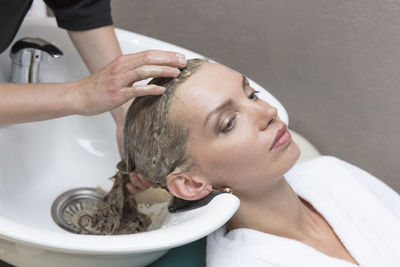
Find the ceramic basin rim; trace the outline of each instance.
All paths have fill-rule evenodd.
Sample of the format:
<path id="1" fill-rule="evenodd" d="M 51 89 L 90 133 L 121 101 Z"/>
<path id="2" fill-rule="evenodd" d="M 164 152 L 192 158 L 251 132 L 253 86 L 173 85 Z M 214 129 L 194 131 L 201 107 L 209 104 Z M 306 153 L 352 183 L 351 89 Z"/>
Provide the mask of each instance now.
<path id="1" fill-rule="evenodd" d="M 132 254 L 157 251 L 171 248 L 186 244 L 201 238 L 211 233 L 223 225 L 231 218 L 238 208 L 240 202 L 238 198 L 231 194 L 222 194 L 217 196 L 206 206 L 193 212 L 210 213 L 197 216 L 187 221 L 161 229 L 155 230 L 148 232 L 130 235 L 100 236 L 84 235 L 80 235 L 67 232 L 63 233 L 50 231 L 39 229 L 11 221 L 0 217 L 0 224 L 2 227 L 0 230 L 0 238 L 26 246 L 34 247 L 40 249 L 78 254 L 100 254 L 104 255 L 109 254 Z M 198 225 L 202 226 L 198 231 L 186 231 Z M 211 225 L 209 222 L 210 215 L 217 219 Z M 143 244 L 143 240 L 152 241 Z"/>

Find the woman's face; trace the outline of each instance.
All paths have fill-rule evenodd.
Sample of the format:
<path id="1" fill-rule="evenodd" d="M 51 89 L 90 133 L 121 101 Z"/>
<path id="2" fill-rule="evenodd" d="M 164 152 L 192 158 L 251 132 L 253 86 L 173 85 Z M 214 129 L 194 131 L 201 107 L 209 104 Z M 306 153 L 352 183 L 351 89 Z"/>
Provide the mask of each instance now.
<path id="1" fill-rule="evenodd" d="M 273 147 L 278 131 L 283 132 L 282 128 L 286 126 L 277 115 L 277 109 L 257 97 L 255 90 L 249 86 L 247 79 L 238 73 L 220 64 L 204 63 L 197 72 L 187 80 L 178 88 L 170 110 L 171 119 L 181 122 L 189 129 L 189 136 L 187 146 L 188 153 L 195 163 L 194 173 L 201 176 L 209 183 L 215 187 L 230 186 L 237 196 L 252 194 L 270 184 L 276 183 L 294 164 L 298 158 L 300 153 L 298 146 L 291 139 L 287 131 Z"/>

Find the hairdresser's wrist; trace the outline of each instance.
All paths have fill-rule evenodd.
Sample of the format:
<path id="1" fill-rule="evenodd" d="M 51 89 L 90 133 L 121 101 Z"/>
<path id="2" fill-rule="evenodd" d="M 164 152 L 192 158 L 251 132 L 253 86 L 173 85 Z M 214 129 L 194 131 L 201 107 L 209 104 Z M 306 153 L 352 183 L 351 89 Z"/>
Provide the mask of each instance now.
<path id="1" fill-rule="evenodd" d="M 63 86 L 64 84 L 64 90 L 63 96 L 64 96 L 62 100 L 63 102 L 60 106 L 64 109 L 65 113 L 64 115 L 80 115 L 77 101 L 78 97 L 77 88 L 77 84 L 74 82 L 69 82 L 67 83 L 62 83 Z M 57 103 L 56 101 L 53 103 Z"/>
<path id="2" fill-rule="evenodd" d="M 84 97 L 81 92 L 85 90 L 81 89 L 86 85 L 80 81 L 76 81 L 71 83 L 71 87 L 69 100 L 68 105 L 71 109 L 71 113 L 75 115 L 80 115 L 87 116 L 89 115 L 86 106 L 84 99 Z"/>
<path id="3" fill-rule="evenodd" d="M 76 115 L 90 116 L 97 115 L 111 110 L 116 106 L 112 102 L 110 93 L 106 90 L 100 90 L 99 86 L 94 78 L 97 78 L 92 75 L 78 81 L 73 82 L 73 88 L 72 92 L 73 96 L 73 103 L 71 103 L 71 107 Z"/>
<path id="4" fill-rule="evenodd" d="M 63 83 L 55 83 L 27 84 L 27 86 L 35 86 L 30 89 L 34 92 L 37 87 L 38 91 L 41 89 L 40 95 L 34 103 L 37 101 L 41 107 L 40 109 L 31 110 L 29 114 L 35 117 L 29 118 L 25 121 L 37 121 L 56 118 L 61 117 L 78 114 L 76 100 L 77 96 L 76 91 L 76 85 L 72 82 L 65 82 Z"/>

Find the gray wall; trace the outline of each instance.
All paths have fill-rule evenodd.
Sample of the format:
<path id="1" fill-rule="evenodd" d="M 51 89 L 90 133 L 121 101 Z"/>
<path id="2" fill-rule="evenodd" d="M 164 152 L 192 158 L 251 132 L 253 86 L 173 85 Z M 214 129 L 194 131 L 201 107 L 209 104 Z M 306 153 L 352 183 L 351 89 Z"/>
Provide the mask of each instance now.
<path id="1" fill-rule="evenodd" d="M 336 156 L 361 167 L 378 177 L 400 192 L 399 132 L 400 94 L 399 86 L 400 78 L 400 2 L 387 0 L 220 0 L 216 1 L 206 0 L 199 1 L 179 0 L 112 0 L 114 22 L 117 27 L 133 31 L 176 44 L 217 60 L 245 74 L 271 91 L 287 108 L 290 118 L 290 127 L 311 141 L 322 153 Z"/>

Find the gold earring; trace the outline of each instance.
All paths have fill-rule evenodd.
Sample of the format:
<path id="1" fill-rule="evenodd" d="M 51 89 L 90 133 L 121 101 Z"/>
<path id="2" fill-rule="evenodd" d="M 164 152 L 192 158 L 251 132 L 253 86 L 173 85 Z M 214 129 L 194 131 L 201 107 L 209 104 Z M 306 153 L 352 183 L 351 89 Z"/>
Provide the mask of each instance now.
<path id="1" fill-rule="evenodd" d="M 231 193 L 232 195 L 233 191 L 230 187 L 223 187 L 221 188 L 213 188 L 213 192 L 226 193 Z"/>

